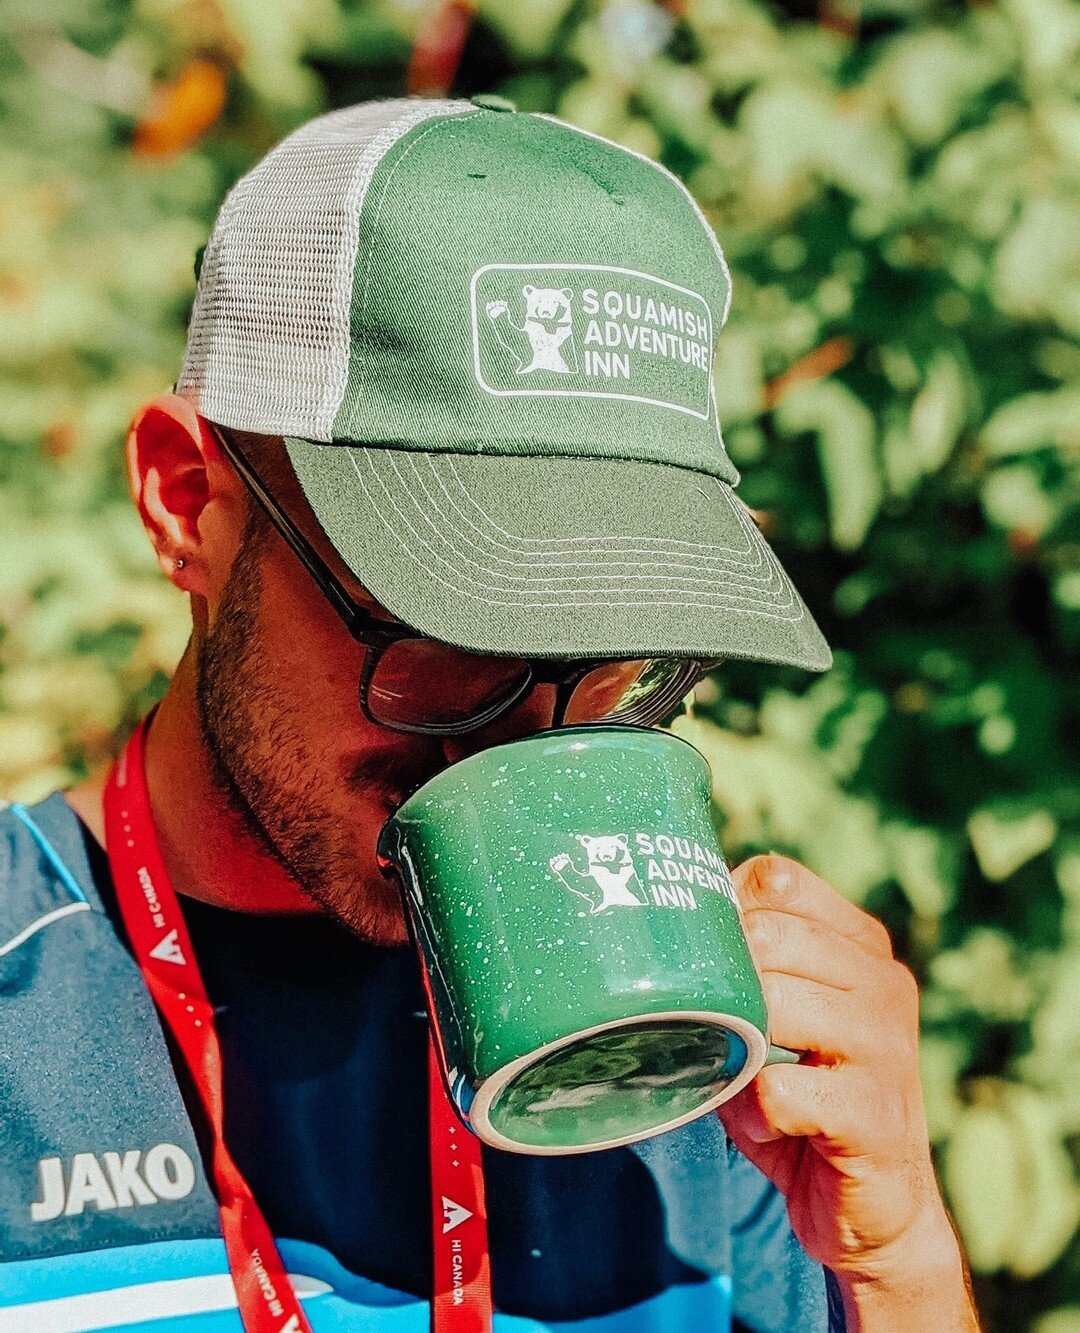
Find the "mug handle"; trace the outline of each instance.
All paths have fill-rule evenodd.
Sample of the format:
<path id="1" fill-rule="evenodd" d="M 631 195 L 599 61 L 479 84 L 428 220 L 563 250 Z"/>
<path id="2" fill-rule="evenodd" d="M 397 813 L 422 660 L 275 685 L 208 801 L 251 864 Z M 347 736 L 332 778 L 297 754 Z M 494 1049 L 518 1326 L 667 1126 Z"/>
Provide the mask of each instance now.
<path id="1" fill-rule="evenodd" d="M 766 1066 L 783 1063 L 788 1064 L 799 1063 L 802 1056 L 799 1052 L 786 1048 L 770 1044 L 764 1064 Z"/>

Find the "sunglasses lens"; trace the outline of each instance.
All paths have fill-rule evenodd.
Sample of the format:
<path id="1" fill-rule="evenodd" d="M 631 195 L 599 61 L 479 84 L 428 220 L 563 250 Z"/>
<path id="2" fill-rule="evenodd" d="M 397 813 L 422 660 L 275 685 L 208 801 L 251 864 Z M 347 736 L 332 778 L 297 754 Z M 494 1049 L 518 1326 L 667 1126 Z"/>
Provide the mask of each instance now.
<path id="1" fill-rule="evenodd" d="M 605 663 L 591 670 L 577 685 L 569 702 L 563 725 L 589 723 L 603 720 L 636 725 L 652 725 L 674 710 L 698 674 L 695 665 L 670 659 L 643 659 Z"/>
<path id="2" fill-rule="evenodd" d="M 368 689 L 368 708 L 376 721 L 392 727 L 427 729 L 454 728 L 485 720 L 521 693 L 531 677 L 528 664 L 519 658 L 480 656 L 425 638 L 408 638 L 392 643 L 379 657 Z"/>

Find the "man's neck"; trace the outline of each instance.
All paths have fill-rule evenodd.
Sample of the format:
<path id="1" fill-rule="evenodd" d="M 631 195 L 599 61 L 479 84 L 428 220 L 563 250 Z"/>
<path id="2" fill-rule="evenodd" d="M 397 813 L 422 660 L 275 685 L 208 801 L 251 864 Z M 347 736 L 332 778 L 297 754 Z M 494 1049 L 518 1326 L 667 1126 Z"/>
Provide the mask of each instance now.
<path id="1" fill-rule="evenodd" d="M 266 913 L 311 912 L 319 910 L 275 861 L 261 850 L 215 786 L 198 719 L 194 685 L 194 666 L 190 649 L 180 663 L 150 725 L 146 739 L 145 764 L 150 803 L 162 855 L 175 892 L 235 910 Z M 104 767 L 63 795 L 103 848 L 105 844 L 103 800 L 107 771 Z"/>

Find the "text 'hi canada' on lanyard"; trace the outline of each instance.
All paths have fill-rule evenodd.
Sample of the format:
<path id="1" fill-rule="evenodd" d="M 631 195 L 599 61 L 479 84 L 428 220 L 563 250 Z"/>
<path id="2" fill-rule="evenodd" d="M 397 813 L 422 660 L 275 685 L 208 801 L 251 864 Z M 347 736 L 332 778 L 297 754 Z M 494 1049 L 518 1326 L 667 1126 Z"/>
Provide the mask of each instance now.
<path id="1" fill-rule="evenodd" d="M 272 1233 L 248 1185 L 225 1144 L 222 1063 L 216 1023 L 179 903 L 168 877 L 153 824 L 144 766 L 147 720 L 142 721 L 109 775 L 104 799 L 107 850 L 121 914 L 138 965 L 165 1026 L 172 1035 L 195 1088 L 213 1139 L 211 1164 L 227 1256 L 245 1333 L 311 1333 L 311 1326 L 278 1253 Z M 431 1326 L 435 1333 L 488 1333 L 493 1321 L 484 1190 L 479 1140 L 460 1122 L 446 1092 L 433 1037 L 429 1043 L 429 1115 L 434 1263 Z"/>

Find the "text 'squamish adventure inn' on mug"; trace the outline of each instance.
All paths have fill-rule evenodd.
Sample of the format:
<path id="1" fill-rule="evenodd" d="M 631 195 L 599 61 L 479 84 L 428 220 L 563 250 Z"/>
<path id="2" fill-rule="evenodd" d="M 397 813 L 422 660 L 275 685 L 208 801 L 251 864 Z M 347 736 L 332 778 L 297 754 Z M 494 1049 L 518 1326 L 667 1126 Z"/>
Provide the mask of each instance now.
<path id="1" fill-rule="evenodd" d="M 498 1148 L 531 1154 L 563 1154 L 615 1147 L 674 1128 L 719 1105 L 746 1085 L 770 1057 L 767 1013 L 728 872 L 710 818 L 710 775 L 706 761 L 691 745 L 667 733 L 627 727 L 581 727 L 545 732 L 468 756 L 425 783 L 389 820 L 380 837 L 379 857 L 401 877 L 410 925 L 421 956 L 439 1056 L 452 1102 L 479 1139 Z"/>

